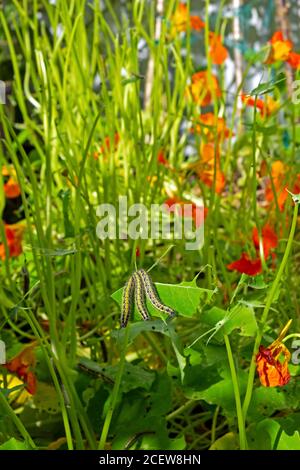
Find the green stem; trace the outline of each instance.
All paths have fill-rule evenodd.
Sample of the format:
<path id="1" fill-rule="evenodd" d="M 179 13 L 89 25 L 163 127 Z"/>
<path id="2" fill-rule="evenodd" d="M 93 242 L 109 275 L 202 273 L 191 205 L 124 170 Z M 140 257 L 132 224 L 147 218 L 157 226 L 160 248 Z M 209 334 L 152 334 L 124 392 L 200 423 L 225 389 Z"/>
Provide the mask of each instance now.
<path id="1" fill-rule="evenodd" d="M 239 436 L 240 446 L 240 450 L 247 450 L 247 442 L 246 438 L 245 425 L 243 416 L 241 400 L 239 388 L 238 379 L 236 371 L 229 338 L 226 334 L 224 337 L 227 353 L 231 375 L 232 380 L 235 399 L 237 415 L 238 422 Z"/>
<path id="2" fill-rule="evenodd" d="M 181 414 L 187 410 L 195 404 L 195 400 L 190 400 L 188 401 L 178 408 L 176 409 L 166 416 L 166 420 L 168 421 L 173 419 L 177 416 Z"/>
<path id="3" fill-rule="evenodd" d="M 243 409 L 244 421 L 246 421 L 247 412 L 251 401 L 252 395 L 255 372 L 256 365 L 255 358 L 263 335 L 263 331 L 267 320 L 269 311 L 276 294 L 277 290 L 286 266 L 290 253 L 292 246 L 297 222 L 298 210 L 298 204 L 295 204 L 292 222 L 289 236 L 284 255 L 273 284 L 269 292 L 264 310 L 262 315 L 261 322 L 261 327 L 258 331 L 253 351 L 252 359 L 249 371 L 247 387 L 244 401 L 243 405 Z"/>
<path id="4" fill-rule="evenodd" d="M 99 443 L 98 450 L 104 450 L 112 418 L 114 412 L 118 397 L 123 373 L 125 364 L 126 353 L 128 342 L 129 333 L 130 325 L 125 329 L 123 348 L 120 359 L 118 372 L 116 378 L 111 397 L 108 410 L 105 419 L 101 434 Z"/>

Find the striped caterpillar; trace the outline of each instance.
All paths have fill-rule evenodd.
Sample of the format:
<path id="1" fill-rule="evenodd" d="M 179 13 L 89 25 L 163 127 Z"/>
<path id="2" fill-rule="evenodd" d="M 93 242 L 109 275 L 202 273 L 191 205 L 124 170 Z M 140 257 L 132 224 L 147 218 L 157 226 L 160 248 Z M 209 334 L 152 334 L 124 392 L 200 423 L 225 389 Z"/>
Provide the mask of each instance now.
<path id="1" fill-rule="evenodd" d="M 155 286 L 149 274 L 145 270 L 141 269 L 135 272 L 134 272 L 125 285 L 123 290 L 122 303 L 121 324 L 121 328 L 125 328 L 127 326 L 129 319 L 132 314 L 134 305 L 134 302 L 140 314 L 145 321 L 150 320 L 150 316 L 146 305 L 145 298 L 147 297 L 151 304 L 158 310 L 169 315 L 170 317 L 174 317 L 176 313 L 173 309 L 162 303 L 159 297 Z"/>
<path id="2" fill-rule="evenodd" d="M 139 272 L 135 272 L 133 275 L 135 284 L 135 302 L 138 310 L 142 317 L 145 321 L 150 320 L 150 317 L 146 306 L 145 299 L 145 292 L 141 276 L 140 276 Z"/>
<path id="3" fill-rule="evenodd" d="M 133 297 L 135 285 L 134 277 L 132 276 L 131 276 L 126 283 L 123 290 L 122 303 L 121 322 L 120 320 L 121 325 L 121 329 L 127 326 L 128 322 L 133 310 Z"/>
<path id="4" fill-rule="evenodd" d="M 172 317 L 176 315 L 176 312 L 171 308 L 162 303 L 159 297 L 155 286 L 151 278 L 147 272 L 143 269 L 140 269 L 138 272 L 142 280 L 143 284 L 146 294 L 147 297 L 153 306 L 160 311 L 167 314 Z"/>

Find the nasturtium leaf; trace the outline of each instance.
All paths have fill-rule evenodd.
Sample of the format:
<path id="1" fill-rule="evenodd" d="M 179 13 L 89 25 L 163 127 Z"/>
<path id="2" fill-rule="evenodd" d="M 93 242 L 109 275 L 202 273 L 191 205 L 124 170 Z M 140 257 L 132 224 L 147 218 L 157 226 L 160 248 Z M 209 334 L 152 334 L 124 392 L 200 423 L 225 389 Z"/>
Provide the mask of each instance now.
<path id="1" fill-rule="evenodd" d="M 0 445 L 0 450 L 31 450 L 31 448 L 25 441 L 21 441 L 14 438 L 10 438 L 9 440 Z"/>
<path id="2" fill-rule="evenodd" d="M 263 420 L 250 427 L 248 434 L 248 442 L 250 449 L 257 450 L 300 450 L 300 437 L 298 429 L 292 435 L 288 435 L 281 426 L 279 422 L 274 419 L 267 418 Z"/>
<path id="3" fill-rule="evenodd" d="M 209 404 L 220 405 L 227 414 L 235 415 L 236 409 L 232 380 L 229 367 L 224 365 L 219 370 L 212 366 L 206 369 L 199 367 L 197 373 L 198 384 L 194 383 L 190 384 L 183 389 L 185 396 L 190 399 L 197 400 L 203 400 Z M 238 375 L 240 394 L 243 395 L 246 389 L 248 375 L 246 371 L 239 370 Z M 188 375 L 187 370 L 186 372 L 186 378 Z"/>
<path id="4" fill-rule="evenodd" d="M 267 387 L 259 386 L 254 389 L 253 394 L 248 413 L 248 417 L 252 420 L 257 420 L 264 416 L 271 416 L 274 412 L 287 409 L 298 409 L 300 402 L 300 385 L 297 380 L 292 378 L 290 382 L 283 387 Z"/>
<path id="5" fill-rule="evenodd" d="M 294 413 L 283 417 L 275 418 L 274 418 L 280 425 L 287 435 L 291 436 L 293 435 L 295 431 L 299 431 L 300 427 L 300 413 Z"/>
<path id="6" fill-rule="evenodd" d="M 145 394 L 143 390 L 134 390 L 124 396 L 120 408 L 119 413 L 115 415 L 112 423 L 111 430 L 113 437 L 112 446 L 113 450 L 125 449 L 162 450 L 180 450 L 185 448 L 185 440 L 183 436 L 175 438 L 170 438 L 165 417 L 168 412 L 172 409 L 171 382 L 170 378 L 165 374 L 158 374 L 150 390 L 150 393 Z"/>
<path id="7" fill-rule="evenodd" d="M 229 318 L 226 322 L 224 326 L 224 330 L 225 334 L 229 335 L 233 330 L 238 329 L 241 336 L 254 336 L 257 330 L 257 325 L 253 309 L 246 305 L 238 304 L 230 310 L 229 314 Z"/>
<path id="8" fill-rule="evenodd" d="M 196 284 L 196 280 L 189 282 L 184 282 L 180 284 L 171 284 L 155 283 L 159 295 L 163 303 L 174 309 L 179 315 L 190 317 L 196 313 L 199 306 L 203 306 L 209 303 L 215 291 L 207 289 L 199 288 Z M 123 287 L 115 292 L 110 296 L 119 304 L 120 308 L 122 304 L 122 299 Z M 157 310 L 147 301 L 147 305 L 150 315 L 161 317 L 162 313 Z"/>
<path id="9" fill-rule="evenodd" d="M 237 450 L 239 447 L 239 442 L 238 437 L 235 433 L 231 432 L 229 432 L 224 435 L 215 441 L 211 446 L 209 450 Z"/>
<path id="10" fill-rule="evenodd" d="M 123 392 L 127 392 L 136 388 L 143 388 L 149 390 L 151 386 L 155 379 L 155 372 L 146 370 L 142 367 L 126 362 L 124 370 L 121 381 L 121 387 Z M 80 358 L 80 363 L 84 365 L 86 369 L 90 369 L 94 374 L 99 374 L 99 378 L 102 377 L 104 381 L 109 381 L 113 384 L 115 379 L 118 372 L 119 366 L 118 364 L 113 366 L 109 365 L 101 365 L 89 359 L 85 358 Z"/>

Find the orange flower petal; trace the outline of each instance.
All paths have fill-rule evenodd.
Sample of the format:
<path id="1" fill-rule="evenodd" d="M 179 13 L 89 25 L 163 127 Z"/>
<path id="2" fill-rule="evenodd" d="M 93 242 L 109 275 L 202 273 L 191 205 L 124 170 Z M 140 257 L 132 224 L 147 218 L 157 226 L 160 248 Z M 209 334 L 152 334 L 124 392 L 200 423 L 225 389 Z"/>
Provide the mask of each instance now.
<path id="1" fill-rule="evenodd" d="M 36 378 L 34 374 L 30 369 L 36 365 L 36 359 L 34 349 L 36 346 L 36 342 L 35 342 L 25 347 L 22 351 L 6 364 L 3 366 L 10 372 L 14 373 L 21 379 L 26 383 L 26 389 L 29 393 L 34 394 L 36 390 Z"/>
<path id="2" fill-rule="evenodd" d="M 288 60 L 293 47 L 293 43 L 289 40 L 285 40 L 283 36 L 283 33 L 279 31 L 279 32 L 274 33 L 270 41 L 271 45 L 271 50 L 269 56 L 266 61 L 267 64 L 271 64 L 278 61 L 286 61 Z"/>
<path id="3" fill-rule="evenodd" d="M 296 69 L 300 68 L 300 53 L 290 52 L 287 62 L 291 65 L 291 67 Z"/>
<path id="4" fill-rule="evenodd" d="M 217 65 L 221 65 L 227 58 L 228 57 L 228 53 L 227 49 L 223 46 L 222 42 L 221 37 L 217 35 L 214 33 L 210 33 L 210 48 L 209 53 L 213 63 Z"/>
<path id="5" fill-rule="evenodd" d="M 206 106 L 210 104 L 214 98 L 219 98 L 221 95 L 221 90 L 220 90 L 217 78 L 212 73 L 209 79 L 209 76 L 207 70 L 203 70 L 192 75 L 192 84 L 188 88 L 188 94 L 190 94 L 195 103 L 201 106 Z"/>
<path id="6" fill-rule="evenodd" d="M 256 359 L 257 369 L 262 386 L 268 387 L 283 386 L 287 384 L 290 380 L 290 374 L 288 368 L 288 363 L 290 358 L 290 354 L 286 347 L 281 343 L 275 350 L 271 347 L 267 348 L 261 345 L 259 349 L 259 353 L 257 354 Z M 282 363 L 278 358 L 282 352 L 284 356 L 284 360 Z"/>
<path id="7" fill-rule="evenodd" d="M 221 140 L 230 136 L 230 129 L 227 128 L 224 118 L 220 118 L 213 113 L 209 112 L 200 115 L 193 130 L 203 135 L 210 143 L 210 141 L 214 142 L 216 137 L 216 136 Z"/>

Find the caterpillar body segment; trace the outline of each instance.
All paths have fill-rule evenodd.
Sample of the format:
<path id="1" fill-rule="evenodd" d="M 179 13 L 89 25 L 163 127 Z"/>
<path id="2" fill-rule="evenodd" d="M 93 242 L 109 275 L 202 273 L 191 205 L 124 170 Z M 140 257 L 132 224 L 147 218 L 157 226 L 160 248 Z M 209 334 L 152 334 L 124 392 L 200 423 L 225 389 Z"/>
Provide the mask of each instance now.
<path id="1" fill-rule="evenodd" d="M 144 321 L 150 320 L 150 316 L 147 309 L 145 299 L 145 292 L 144 287 L 141 276 L 140 276 L 139 272 L 135 272 L 133 275 L 135 287 L 135 303 L 138 310 L 142 317 Z"/>
<path id="2" fill-rule="evenodd" d="M 154 307 L 160 311 L 167 314 L 171 317 L 175 317 L 176 313 L 172 308 L 162 303 L 160 299 L 155 286 L 151 278 L 147 272 L 143 269 L 140 269 L 140 270 L 136 272 L 138 273 L 142 281 L 145 292 L 147 297 L 153 306 Z"/>
<path id="3" fill-rule="evenodd" d="M 122 303 L 122 308 L 120 324 L 121 322 L 121 328 L 125 328 L 127 326 L 129 319 L 132 314 L 134 305 L 133 300 L 135 288 L 135 281 L 134 276 L 131 276 L 126 283 L 123 290 Z"/>

